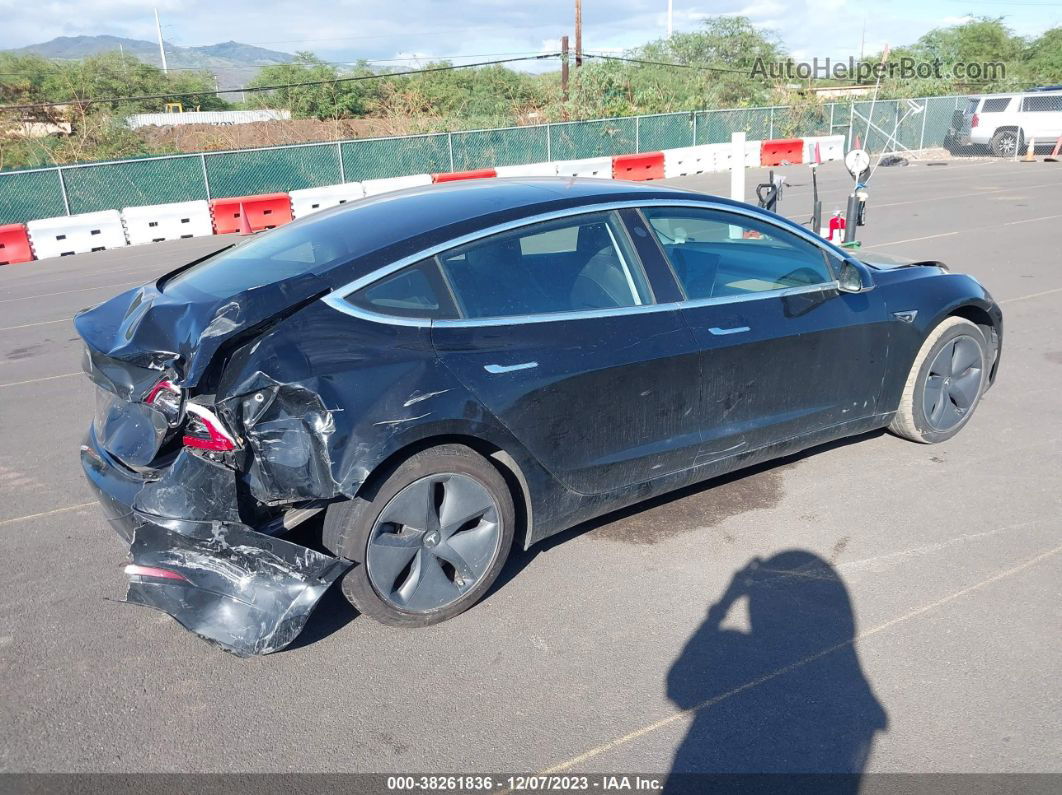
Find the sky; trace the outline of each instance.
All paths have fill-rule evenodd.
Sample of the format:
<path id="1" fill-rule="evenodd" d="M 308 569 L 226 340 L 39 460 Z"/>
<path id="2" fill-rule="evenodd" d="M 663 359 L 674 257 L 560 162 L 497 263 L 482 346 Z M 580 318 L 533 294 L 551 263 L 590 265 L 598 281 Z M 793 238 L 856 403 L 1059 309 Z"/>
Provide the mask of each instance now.
<path id="1" fill-rule="evenodd" d="M 152 40 L 155 34 L 152 7 L 159 8 L 165 40 L 184 47 L 232 40 L 288 52 L 311 50 L 327 60 L 344 62 L 362 58 L 385 65 L 404 66 L 446 57 L 457 63 L 557 51 L 561 34 L 572 34 L 574 0 L 299 0 L 265 4 L 248 0 L 77 0 L 0 0 L 0 49 L 20 47 L 62 36 L 106 34 Z M 1020 35 L 1035 35 L 1062 23 L 1062 1 L 1038 0 L 764 0 L 672 0 L 675 31 L 694 31 L 706 15 L 738 14 L 748 17 L 760 28 L 774 32 L 798 61 L 859 56 L 865 23 L 865 51 L 878 52 L 887 43 L 895 46 L 910 43 L 932 28 L 959 23 L 971 15 L 1003 16 L 1007 24 Z M 588 51 L 619 52 L 666 35 L 667 0 L 583 0 L 583 47 Z M 536 72 L 556 67 L 552 62 L 522 67 Z"/>

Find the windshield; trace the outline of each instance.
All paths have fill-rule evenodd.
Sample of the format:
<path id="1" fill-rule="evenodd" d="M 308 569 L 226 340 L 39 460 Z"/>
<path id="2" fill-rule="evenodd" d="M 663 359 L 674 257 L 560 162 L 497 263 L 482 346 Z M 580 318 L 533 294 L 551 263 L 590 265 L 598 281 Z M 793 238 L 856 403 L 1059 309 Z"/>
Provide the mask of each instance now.
<path id="1" fill-rule="evenodd" d="M 217 298 L 226 298 L 256 288 L 304 275 L 314 274 L 353 258 L 354 229 L 348 216 L 337 215 L 312 218 L 308 222 L 292 224 L 249 239 L 177 274 L 162 285 L 163 292 L 181 297 L 196 298 L 205 294 Z"/>

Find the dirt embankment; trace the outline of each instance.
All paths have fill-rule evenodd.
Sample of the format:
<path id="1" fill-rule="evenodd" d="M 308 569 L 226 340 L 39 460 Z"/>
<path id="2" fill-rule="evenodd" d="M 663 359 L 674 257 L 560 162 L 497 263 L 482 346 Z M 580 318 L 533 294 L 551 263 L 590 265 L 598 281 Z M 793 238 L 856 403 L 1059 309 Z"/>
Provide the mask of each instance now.
<path id="1" fill-rule="evenodd" d="M 155 150 L 190 152 L 225 150 L 363 138 L 404 135 L 426 131 L 423 120 L 379 118 L 364 118 L 321 121 L 312 119 L 260 122 L 224 126 L 205 124 L 196 124 L 141 128 L 136 132 Z"/>

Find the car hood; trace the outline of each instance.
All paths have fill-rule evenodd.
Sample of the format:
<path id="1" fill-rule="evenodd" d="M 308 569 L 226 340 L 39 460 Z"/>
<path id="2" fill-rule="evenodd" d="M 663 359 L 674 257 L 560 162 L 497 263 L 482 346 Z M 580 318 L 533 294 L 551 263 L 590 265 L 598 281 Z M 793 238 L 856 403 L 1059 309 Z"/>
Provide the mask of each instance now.
<path id="1" fill-rule="evenodd" d="M 176 295 L 166 294 L 166 278 L 127 291 L 76 316 L 73 325 L 88 347 L 88 356 L 120 395 L 128 399 L 142 380 L 144 371 L 167 372 L 179 386 L 193 387 L 199 382 L 214 356 L 225 343 L 261 330 L 273 320 L 287 315 L 328 291 L 330 286 L 317 275 L 306 273 L 290 279 L 260 286 L 222 298 L 200 294 L 191 300 L 186 292 Z"/>
<path id="2" fill-rule="evenodd" d="M 937 261 L 918 261 L 908 258 L 900 257 L 869 251 L 861 250 L 853 254 L 858 260 L 868 266 L 877 270 L 892 270 L 911 267 L 935 267 L 947 270 L 946 266 L 942 263 Z"/>

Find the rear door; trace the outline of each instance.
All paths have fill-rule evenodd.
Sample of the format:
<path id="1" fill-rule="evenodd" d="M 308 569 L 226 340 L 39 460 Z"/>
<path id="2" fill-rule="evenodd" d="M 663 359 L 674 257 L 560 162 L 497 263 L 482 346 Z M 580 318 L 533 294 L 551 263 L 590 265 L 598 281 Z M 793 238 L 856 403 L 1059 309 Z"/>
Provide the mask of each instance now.
<path id="1" fill-rule="evenodd" d="M 690 467 L 699 446 L 699 358 L 693 336 L 672 303 L 659 304 L 636 252 L 617 213 L 599 212 L 566 217 L 497 234 L 440 254 L 438 258 L 462 318 L 433 322 L 433 342 L 440 358 L 548 471 L 567 487 L 582 494 L 601 493 Z"/>
<path id="2" fill-rule="evenodd" d="M 699 402 L 704 443 L 695 463 L 699 465 L 869 416 L 877 411 L 888 341 L 884 304 L 876 292 L 854 294 L 840 293 L 822 248 L 791 231 L 755 218 L 720 209 L 651 206 L 643 211 L 687 295 L 682 314 L 701 350 L 702 392 Z"/>
<path id="3" fill-rule="evenodd" d="M 1025 140 L 1035 137 L 1042 143 L 1053 141 L 1062 135 L 1062 94 L 1034 93 L 1025 96 L 1022 100 L 1022 124 L 1026 127 Z"/>

